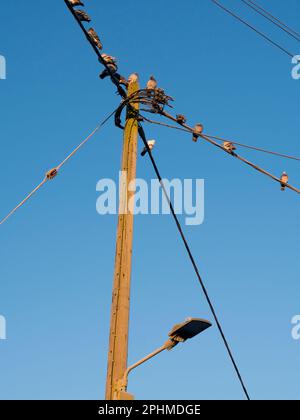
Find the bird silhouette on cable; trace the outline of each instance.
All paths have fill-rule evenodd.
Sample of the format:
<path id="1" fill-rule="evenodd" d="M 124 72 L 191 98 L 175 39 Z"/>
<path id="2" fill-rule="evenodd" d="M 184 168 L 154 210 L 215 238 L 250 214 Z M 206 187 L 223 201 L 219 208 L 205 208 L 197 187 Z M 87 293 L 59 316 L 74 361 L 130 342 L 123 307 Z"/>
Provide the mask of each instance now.
<path id="1" fill-rule="evenodd" d="M 129 84 L 133 83 L 138 82 L 139 78 L 139 74 L 135 72 L 136 73 L 133 73 L 129 76 L 128 81 Z"/>
<path id="2" fill-rule="evenodd" d="M 147 142 L 148 144 L 148 146 L 151 152 L 153 150 L 156 143 L 156 141 L 155 140 L 151 140 Z M 141 156 L 143 157 L 147 154 L 148 150 L 147 147 L 144 147 L 143 151 L 141 152 Z"/>
<path id="3" fill-rule="evenodd" d="M 223 144 L 223 148 L 228 152 L 232 154 L 233 154 L 236 149 L 235 145 L 232 142 L 228 141 L 224 141 Z"/>
<path id="4" fill-rule="evenodd" d="M 152 74 L 149 79 L 147 83 L 147 87 L 146 85 L 147 90 L 154 90 L 156 89 L 158 85 L 157 81 Z"/>
<path id="5" fill-rule="evenodd" d="M 176 117 L 177 123 L 179 123 L 181 125 L 185 124 L 187 121 L 186 117 L 184 115 L 180 114 L 179 113 Z"/>
<path id="6" fill-rule="evenodd" d="M 107 65 L 108 69 L 105 69 L 99 76 L 102 80 L 109 76 L 114 75 L 117 71 L 118 69 L 117 62 L 116 58 L 111 56 L 107 54 L 102 54 L 101 56 L 106 65 Z"/>
<path id="7" fill-rule="evenodd" d="M 286 186 L 289 180 L 289 178 L 286 172 L 282 172 L 284 173 L 282 174 L 280 179 L 281 181 L 281 191 L 285 191 L 286 190 Z"/>
<path id="8" fill-rule="evenodd" d="M 94 29 L 92 28 L 91 27 L 88 31 L 88 34 L 93 44 L 100 50 L 104 49 L 103 48 L 103 46 L 98 35 Z"/>
<path id="9" fill-rule="evenodd" d="M 193 139 L 194 142 L 197 142 L 199 137 L 202 133 L 204 128 L 203 129 L 203 125 L 199 123 L 197 123 L 194 128 Z"/>
<path id="10" fill-rule="evenodd" d="M 91 19 L 87 13 L 82 10 L 75 10 L 75 13 L 80 22 L 91 22 Z"/>
<path id="11" fill-rule="evenodd" d="M 80 6 L 84 7 L 84 3 L 79 0 L 68 0 L 68 3 L 73 7 Z"/>

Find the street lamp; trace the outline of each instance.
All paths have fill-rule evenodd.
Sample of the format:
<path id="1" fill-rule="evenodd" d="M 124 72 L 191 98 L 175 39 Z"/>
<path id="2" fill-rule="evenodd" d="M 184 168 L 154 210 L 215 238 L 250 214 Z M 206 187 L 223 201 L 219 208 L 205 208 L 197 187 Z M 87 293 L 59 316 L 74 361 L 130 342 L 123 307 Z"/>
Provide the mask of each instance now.
<path id="1" fill-rule="evenodd" d="M 185 322 L 175 325 L 172 329 L 169 334 L 169 339 L 165 342 L 163 346 L 159 348 L 128 368 L 127 369 L 122 379 L 118 381 L 115 387 L 115 400 L 133 400 L 134 396 L 128 393 L 127 394 L 128 379 L 129 373 L 137 367 L 141 365 L 154 357 L 162 352 L 166 350 L 170 351 L 177 345 L 184 342 L 189 339 L 190 339 L 203 332 L 212 326 L 212 325 L 209 321 L 197 318 L 188 318 Z"/>

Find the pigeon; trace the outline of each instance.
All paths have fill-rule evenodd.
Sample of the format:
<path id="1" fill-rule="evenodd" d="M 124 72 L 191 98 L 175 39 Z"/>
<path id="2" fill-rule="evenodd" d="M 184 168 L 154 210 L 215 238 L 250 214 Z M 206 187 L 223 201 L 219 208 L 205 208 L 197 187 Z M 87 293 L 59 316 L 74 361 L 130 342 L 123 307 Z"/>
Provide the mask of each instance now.
<path id="1" fill-rule="evenodd" d="M 116 73 L 118 69 L 117 63 L 117 59 L 114 57 L 104 53 L 101 56 L 103 60 L 109 69 L 105 69 L 99 76 L 102 80 L 109 76 L 110 76 Z M 99 59 L 99 60 L 101 63 L 103 62 Z"/>
<path id="2" fill-rule="evenodd" d="M 148 82 L 147 83 L 147 90 L 155 90 L 157 88 L 158 84 L 155 78 L 153 77 L 155 76 L 150 76 L 150 78 Z"/>
<path id="3" fill-rule="evenodd" d="M 91 27 L 88 31 L 88 34 L 91 40 L 95 46 L 99 48 L 99 50 L 102 50 L 103 46 L 98 35 L 94 29 L 92 28 Z"/>
<path id="4" fill-rule="evenodd" d="M 108 69 L 105 69 L 99 76 L 101 80 L 105 79 L 105 78 L 113 75 L 117 72 L 118 68 L 116 64 L 115 64 L 112 63 L 107 65 Z"/>
<path id="5" fill-rule="evenodd" d="M 283 173 L 280 179 L 281 181 L 281 191 L 285 191 L 287 183 L 288 183 L 289 179 L 289 178 L 286 172 L 283 172 Z"/>
<path id="6" fill-rule="evenodd" d="M 178 123 L 182 125 L 186 123 L 187 121 L 186 117 L 184 115 L 180 114 L 176 116 L 176 119 Z"/>
<path id="7" fill-rule="evenodd" d="M 106 64 L 116 64 L 117 60 L 116 58 L 107 54 L 103 53 L 101 56 L 103 60 Z"/>
<path id="8" fill-rule="evenodd" d="M 227 141 L 224 141 L 223 144 L 223 148 L 230 153 L 233 154 L 233 153 L 236 149 L 235 145 L 231 142 Z"/>
<path id="9" fill-rule="evenodd" d="M 130 75 L 128 79 L 128 82 L 129 84 L 133 83 L 138 82 L 139 78 L 139 77 L 138 73 L 134 73 Z"/>
<path id="10" fill-rule="evenodd" d="M 80 22 L 90 22 L 91 20 L 91 19 L 88 15 L 87 13 L 82 10 L 76 10 L 75 13 Z"/>
<path id="11" fill-rule="evenodd" d="M 79 0 L 68 0 L 68 3 L 73 7 L 80 6 L 84 7 L 84 3 L 83 3 Z"/>
<path id="12" fill-rule="evenodd" d="M 203 132 L 203 125 L 199 123 L 197 123 L 194 128 L 193 139 L 194 142 L 197 142 L 198 139 L 200 134 Z"/>
<path id="13" fill-rule="evenodd" d="M 155 145 L 156 141 L 155 140 L 151 140 L 147 142 L 148 144 L 148 148 L 149 146 L 150 151 L 152 151 Z M 143 157 L 147 154 L 148 150 L 146 147 L 145 147 L 142 152 L 141 155 Z"/>

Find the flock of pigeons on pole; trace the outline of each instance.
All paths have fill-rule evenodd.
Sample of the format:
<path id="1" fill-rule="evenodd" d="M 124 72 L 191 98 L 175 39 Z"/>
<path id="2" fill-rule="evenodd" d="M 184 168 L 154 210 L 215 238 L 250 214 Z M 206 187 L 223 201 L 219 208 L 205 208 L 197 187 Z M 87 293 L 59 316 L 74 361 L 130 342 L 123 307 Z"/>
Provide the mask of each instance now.
<path id="1" fill-rule="evenodd" d="M 122 76 L 118 72 L 117 58 L 104 53 L 101 54 L 102 60 L 107 66 L 99 76 L 102 80 L 110 76 L 113 82 L 119 86 L 123 85 L 127 89 L 130 84 L 138 81 L 139 77 L 138 73 L 131 74 L 128 79 Z M 79 6 L 84 7 L 84 3 L 80 0 L 68 0 L 68 2 L 72 8 L 76 16 L 81 23 L 86 22 L 91 22 L 90 16 L 83 10 L 76 8 Z M 164 91 L 158 88 L 158 83 L 154 76 L 150 76 L 145 89 L 149 92 L 155 92 L 154 98 L 162 99 L 164 102 Z M 87 32 L 92 44 L 101 51 L 103 50 L 103 45 L 98 35 L 94 29 L 90 28 Z M 194 126 L 193 141 L 197 142 L 199 137 L 203 134 L 204 128 L 202 124 L 198 123 Z M 233 155 L 235 154 L 236 146 L 231 141 L 223 141 L 223 148 L 229 153 Z M 289 178 L 286 172 L 283 172 L 280 179 L 281 181 L 281 190 L 285 191 Z M 177 121 L 180 125 L 184 125 L 188 119 L 183 115 L 181 114 L 176 116 Z M 150 141 L 149 146 L 150 150 L 154 148 L 155 141 Z M 142 156 L 143 156 L 147 153 L 143 149 Z M 173 100 L 170 96 L 166 99 Z M 151 97 L 151 94 L 147 95 Z"/>
<path id="2" fill-rule="evenodd" d="M 139 75 L 136 73 L 131 74 L 128 79 L 124 77 L 117 73 L 118 69 L 117 61 L 116 57 L 103 53 L 102 52 L 101 56 L 107 67 L 99 76 L 102 80 L 113 75 L 115 79 L 117 79 L 118 83 L 128 88 L 129 84 L 138 81 Z M 67 0 L 74 10 L 74 12 L 80 22 L 91 22 L 90 16 L 83 10 L 77 9 L 78 5 L 84 7 L 84 3 L 80 0 Z M 93 44 L 101 51 L 103 50 L 103 45 L 98 35 L 94 29 L 90 28 L 87 32 Z M 147 89 L 154 90 L 158 88 L 157 82 L 153 76 L 151 76 L 147 84 Z"/>

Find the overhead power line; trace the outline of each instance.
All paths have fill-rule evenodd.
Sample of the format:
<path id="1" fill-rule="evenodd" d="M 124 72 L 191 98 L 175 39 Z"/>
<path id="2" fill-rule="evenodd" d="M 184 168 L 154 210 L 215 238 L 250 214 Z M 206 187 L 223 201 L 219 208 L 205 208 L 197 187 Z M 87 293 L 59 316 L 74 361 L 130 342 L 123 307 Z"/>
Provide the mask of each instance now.
<path id="1" fill-rule="evenodd" d="M 200 137 L 229 155 L 234 157 L 239 160 L 251 167 L 257 171 L 267 176 L 280 184 L 282 184 L 282 180 L 274 175 L 265 170 L 257 165 L 251 162 L 234 152 L 230 152 L 224 147 L 213 140 L 213 139 L 206 135 L 200 133 L 199 137 Z M 297 188 L 290 184 L 286 184 L 286 188 L 287 188 L 299 194 L 300 194 L 300 189 Z M 164 111 L 163 111 L 162 115 L 163 115 L 174 122 L 178 123 L 177 122 L 176 118 L 175 118 L 169 114 Z M 183 126 L 184 127 L 190 131 L 190 133 L 195 134 L 195 132 L 193 128 L 185 124 L 182 124 Z"/>
<path id="2" fill-rule="evenodd" d="M 48 180 L 46 176 L 42 181 L 31 193 L 27 195 L 25 199 L 23 200 L 12 210 L 0 221 L 0 225 L 1 225 L 5 222 L 21 207 L 40 189 Z"/>
<path id="3" fill-rule="evenodd" d="M 256 4 L 246 0 L 241 0 L 245 5 L 253 10 L 261 16 L 262 16 L 293 38 L 300 42 L 300 38 L 293 33 L 290 29 L 287 29 L 287 27 L 281 23 L 279 23 L 264 12 L 260 10 Z"/>
<path id="4" fill-rule="evenodd" d="M 247 2 L 252 4 L 253 6 L 251 7 L 258 9 L 257 12 L 264 16 L 275 24 L 280 27 L 287 32 L 296 39 L 300 41 L 300 33 L 296 31 L 289 26 L 284 23 L 284 22 L 273 15 L 265 9 L 263 8 L 254 1 L 250 0 L 247 0 Z M 241 0 L 244 1 L 245 3 L 245 0 Z"/>
<path id="5" fill-rule="evenodd" d="M 64 0 L 65 3 L 71 13 L 81 29 L 90 45 L 97 56 L 98 57 L 98 61 L 103 65 L 108 72 L 110 76 L 111 80 L 117 88 L 118 92 L 119 93 L 121 97 L 126 98 L 126 93 L 122 87 L 120 86 L 120 82 L 116 75 L 111 69 L 108 64 L 104 59 L 102 55 L 97 47 L 92 40 L 88 32 L 78 17 L 76 13 L 76 10 L 72 6 L 68 0 Z"/>
<path id="6" fill-rule="evenodd" d="M 298 161 L 300 161 L 300 157 L 298 157 L 269 150 L 253 146 L 238 142 L 234 140 L 228 139 L 223 138 L 223 137 L 206 134 L 209 138 L 224 142 L 229 142 L 240 147 L 246 148 L 252 150 L 280 157 L 287 159 Z M 185 132 L 190 134 L 190 130 L 180 127 L 152 120 L 148 118 L 146 118 L 143 114 L 143 117 L 144 121 L 150 123 L 150 124 L 159 125 L 164 127 L 173 129 L 179 131 Z"/>
<path id="7" fill-rule="evenodd" d="M 262 37 L 274 46 L 292 58 L 296 55 L 290 52 L 290 51 L 283 47 L 278 43 L 274 41 L 268 36 L 262 32 L 235 13 L 216 0 L 211 0 L 212 2 L 224 11 L 229 14 L 236 19 Z"/>
<path id="8" fill-rule="evenodd" d="M 177 225 L 180 231 L 186 247 L 202 287 L 211 309 L 217 322 L 220 331 L 226 347 L 244 390 L 246 396 L 249 401 L 250 398 L 234 359 L 231 351 L 216 314 L 213 306 L 200 275 L 197 267 L 178 220 L 173 208 L 172 204 L 167 195 L 166 196 L 171 207 L 172 213 L 177 221 Z M 141 97 L 136 98 L 134 93 L 132 96 L 126 97 L 121 93 L 123 100 L 118 110 L 115 114 L 115 122 L 117 127 L 124 129 L 124 128 L 121 124 L 121 114 L 123 109 L 127 106 L 136 118 L 139 123 L 139 131 L 148 152 L 149 148 L 144 131 L 140 123 L 140 117 L 138 113 L 131 104 L 139 102 L 147 106 L 151 105 L 152 101 L 148 90 L 146 97 L 140 98 Z M 159 104 L 169 105 L 169 100 L 172 100 L 172 98 L 165 96 L 163 91 L 158 89 L 152 93 L 154 93 L 154 100 L 157 100 Z M 67 0 L 65 0 L 70 10 L 80 25 L 81 28 L 84 32 L 89 42 L 91 41 L 87 32 L 77 17 L 74 11 Z M 154 166 L 157 174 L 161 182 L 161 177 L 154 162 Z M 98 56 L 99 58 L 99 51 L 92 45 Z M 112 76 L 111 79 L 115 85 L 117 83 Z"/>
<path id="9" fill-rule="evenodd" d="M 155 160 L 149 147 L 145 133 L 141 124 L 139 122 L 139 132 L 145 147 L 147 150 L 153 167 L 171 211 L 173 217 L 180 235 L 183 242 L 189 258 L 192 264 L 194 270 L 202 289 L 206 299 L 216 323 L 218 329 L 220 333 L 225 346 L 241 385 L 247 399 L 250 400 L 250 397 L 244 381 L 241 374 L 234 357 L 224 332 L 220 322 L 216 313 L 216 311 L 200 273 L 196 262 L 190 247 L 186 238 L 179 220 L 175 212 L 173 205 L 167 192 L 161 175 Z"/>
<path id="10" fill-rule="evenodd" d="M 200 284 L 213 315 L 222 338 L 235 370 L 244 392 L 248 400 L 250 399 L 249 394 L 223 330 L 216 313 L 215 308 L 210 298 L 186 238 L 181 225 L 166 190 L 159 171 L 148 144 L 144 130 L 141 124 L 143 117 L 137 113 L 136 116 L 139 126 L 139 133 L 148 152 L 154 169 L 168 202 L 177 227 Z M 93 49 L 97 55 L 100 63 L 104 65 L 110 76 L 112 82 L 117 86 L 119 94 L 122 96 L 123 100 L 118 110 L 122 107 L 122 110 L 127 105 L 138 102 L 147 107 L 154 104 L 155 100 L 148 91 L 146 97 L 134 96 L 128 100 L 126 93 L 120 86 L 120 81 L 112 71 L 93 42 L 88 32 L 85 28 L 75 12 L 69 1 L 65 0 L 66 4 L 87 38 Z M 39 185 L 14 209 L 0 223 L 1 224 L 6 220 L 37 192 L 47 181 L 52 179 L 57 176 L 58 170 L 70 160 L 106 122 L 116 113 L 116 124 L 121 128 L 121 121 L 120 116 L 117 111 L 114 111 L 99 126 L 56 167 L 47 173 L 45 177 Z M 213 136 L 209 136 L 201 133 L 199 137 L 229 154 L 276 181 L 282 183 L 280 179 L 235 153 L 230 153 L 224 147 L 213 140 Z M 212 0 L 215 4 L 266 39 L 275 46 L 279 48 L 291 57 L 295 56 L 267 36 L 226 8 L 216 0 Z M 158 107 L 154 112 L 158 113 L 178 123 L 176 119 L 164 111 L 164 106 L 171 99 L 169 96 L 162 108 Z M 194 129 L 185 124 L 181 124 L 177 129 L 195 134 Z M 300 191 L 287 183 L 286 187 L 299 193 Z M 161 91 L 158 95 L 158 88 L 157 90 L 157 96 L 164 96 Z M 132 106 L 129 111 L 134 111 Z M 276 154 L 276 152 L 268 152 L 269 153 Z"/>
<path id="11" fill-rule="evenodd" d="M 255 151 L 260 152 L 282 158 L 291 160 L 300 161 L 300 158 L 295 156 L 290 155 L 277 152 L 257 147 L 245 144 L 235 141 L 230 140 L 220 137 L 215 136 L 208 134 L 207 135 L 208 137 L 212 139 L 218 140 L 224 142 L 229 142 L 240 147 L 246 148 Z"/>
<path id="12" fill-rule="evenodd" d="M 153 100 L 148 109 L 144 109 L 144 111 L 156 114 L 159 114 L 175 122 L 180 126 L 180 130 L 186 130 L 192 134 L 196 134 L 198 138 L 199 137 L 225 152 L 226 154 L 236 158 L 254 169 L 259 172 L 267 176 L 275 181 L 285 188 L 287 188 L 299 194 L 300 193 L 300 189 L 299 189 L 288 183 L 283 183 L 281 178 L 275 176 L 264 169 L 246 159 L 233 151 L 229 151 L 224 144 L 222 145 L 213 140 L 213 138 L 207 135 L 196 133 L 195 130 L 184 122 L 179 123 L 178 118 L 176 118 L 171 115 L 164 110 L 164 107 L 159 107 L 157 103 Z M 149 91 L 143 89 L 136 93 L 136 96 L 130 99 L 134 102 L 140 99 L 144 100 L 144 95 L 149 95 Z M 116 117 L 119 113 L 119 111 L 116 111 Z M 139 114 L 139 118 L 145 118 Z M 163 125 L 162 122 L 158 124 Z M 173 126 L 169 127 L 173 129 Z"/>
<path id="13" fill-rule="evenodd" d="M 14 208 L 0 221 L 0 226 L 5 222 L 21 207 L 28 201 L 30 200 L 35 193 L 41 189 L 44 184 L 53 179 L 57 176 L 59 171 L 78 151 L 98 132 L 109 120 L 115 114 L 116 110 L 115 110 L 96 127 L 87 138 L 84 139 L 65 159 L 58 165 L 54 168 L 47 172 L 42 182 L 29 193 L 24 200 L 23 200 Z"/>

